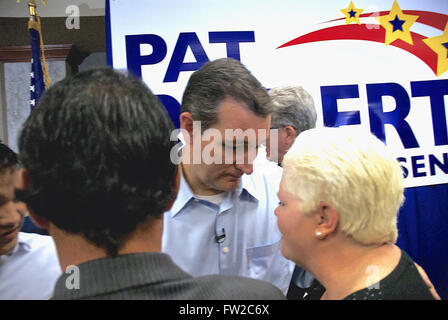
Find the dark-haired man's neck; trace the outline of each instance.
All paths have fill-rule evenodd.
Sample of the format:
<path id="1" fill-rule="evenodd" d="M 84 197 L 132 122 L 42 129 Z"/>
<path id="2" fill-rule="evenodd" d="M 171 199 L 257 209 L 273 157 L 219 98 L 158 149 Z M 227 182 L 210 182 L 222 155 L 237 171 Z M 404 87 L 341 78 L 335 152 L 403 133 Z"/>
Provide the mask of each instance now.
<path id="1" fill-rule="evenodd" d="M 58 228 L 54 224 L 50 224 L 49 228 L 49 232 L 53 239 L 57 249 L 60 265 L 64 272 L 69 265 L 79 265 L 85 262 L 109 257 L 105 248 L 99 247 L 81 235 L 69 233 Z M 151 219 L 150 222 L 140 224 L 136 231 L 135 231 L 127 237 L 124 244 L 118 249 L 118 255 L 148 252 L 161 252 L 161 241 L 163 226 L 163 219 Z"/>

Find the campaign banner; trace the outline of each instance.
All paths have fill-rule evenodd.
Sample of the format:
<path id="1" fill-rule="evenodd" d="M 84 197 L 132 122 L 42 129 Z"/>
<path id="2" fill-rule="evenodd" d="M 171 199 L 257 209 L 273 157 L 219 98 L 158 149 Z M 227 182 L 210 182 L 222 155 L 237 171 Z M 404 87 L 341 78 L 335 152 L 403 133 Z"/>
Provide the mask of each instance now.
<path id="1" fill-rule="evenodd" d="M 206 62 L 224 57 L 239 59 L 267 89 L 288 85 L 300 85 L 312 95 L 318 116 L 317 126 L 360 126 L 369 130 L 386 143 L 402 165 L 406 187 L 448 183 L 448 128 L 447 124 L 448 84 L 448 0 L 404 0 L 346 1 L 323 0 L 315 1 L 230 0 L 224 1 L 197 0 L 187 1 L 115 0 L 107 2 L 108 38 L 108 60 L 115 69 L 126 69 L 142 78 L 163 102 L 176 124 L 183 92 L 191 74 Z"/>

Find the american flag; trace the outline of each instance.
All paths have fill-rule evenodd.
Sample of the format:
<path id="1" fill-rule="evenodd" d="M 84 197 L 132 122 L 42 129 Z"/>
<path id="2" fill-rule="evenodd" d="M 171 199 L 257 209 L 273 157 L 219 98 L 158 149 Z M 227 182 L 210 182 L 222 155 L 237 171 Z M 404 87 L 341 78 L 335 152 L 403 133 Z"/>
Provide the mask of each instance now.
<path id="1" fill-rule="evenodd" d="M 31 67 L 31 71 L 30 75 L 31 79 L 30 86 L 30 106 L 32 111 L 37 104 L 41 96 L 45 89 L 44 79 L 41 62 L 40 55 L 40 35 L 38 31 L 34 29 L 30 28 L 31 44 L 32 52 Z"/>

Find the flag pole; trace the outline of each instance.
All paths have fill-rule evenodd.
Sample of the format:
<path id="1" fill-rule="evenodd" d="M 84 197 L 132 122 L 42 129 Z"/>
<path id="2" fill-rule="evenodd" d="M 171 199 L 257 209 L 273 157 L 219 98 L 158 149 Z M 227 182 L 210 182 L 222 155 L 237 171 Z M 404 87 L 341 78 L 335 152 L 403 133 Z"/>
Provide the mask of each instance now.
<path id="1" fill-rule="evenodd" d="M 48 88 L 50 84 L 50 80 L 47 66 L 45 56 L 43 38 L 41 30 L 40 16 L 38 15 L 36 10 L 37 6 L 34 0 L 32 0 L 28 2 L 30 17 L 30 18 L 28 22 L 28 29 L 35 29 L 39 34 L 40 42 L 40 46 L 42 62 L 42 66 L 44 78 L 45 87 Z"/>

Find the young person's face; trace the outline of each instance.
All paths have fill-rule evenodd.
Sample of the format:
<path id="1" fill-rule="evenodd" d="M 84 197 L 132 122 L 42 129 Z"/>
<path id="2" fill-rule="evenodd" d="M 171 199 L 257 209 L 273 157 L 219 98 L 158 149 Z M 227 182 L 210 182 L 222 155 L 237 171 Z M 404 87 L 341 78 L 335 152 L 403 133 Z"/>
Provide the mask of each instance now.
<path id="1" fill-rule="evenodd" d="M 7 168 L 0 172 L 0 255 L 6 254 L 12 251 L 16 245 L 18 240 L 18 234 L 23 224 L 26 208 L 25 204 L 21 202 L 15 202 L 14 195 L 15 188 L 19 187 L 20 179 L 20 170 L 16 169 L 11 169 Z"/>

